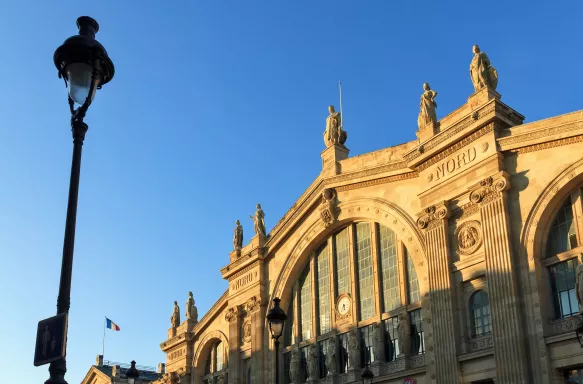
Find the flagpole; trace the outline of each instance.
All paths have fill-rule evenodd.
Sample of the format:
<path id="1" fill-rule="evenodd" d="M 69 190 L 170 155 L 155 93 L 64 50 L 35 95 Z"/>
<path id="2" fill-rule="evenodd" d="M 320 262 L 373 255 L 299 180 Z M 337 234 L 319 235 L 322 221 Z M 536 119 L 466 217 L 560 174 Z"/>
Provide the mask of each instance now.
<path id="1" fill-rule="evenodd" d="M 341 117 L 340 124 L 340 128 L 344 127 L 343 126 L 344 119 L 342 103 L 342 84 L 340 80 L 339 81 L 339 85 L 340 103 L 340 113 Z"/>
<path id="2" fill-rule="evenodd" d="M 102 355 L 104 359 L 104 347 L 105 333 L 106 323 L 106 319 L 107 319 L 105 315 L 104 318 L 104 322 L 103 331 L 102 348 Z"/>

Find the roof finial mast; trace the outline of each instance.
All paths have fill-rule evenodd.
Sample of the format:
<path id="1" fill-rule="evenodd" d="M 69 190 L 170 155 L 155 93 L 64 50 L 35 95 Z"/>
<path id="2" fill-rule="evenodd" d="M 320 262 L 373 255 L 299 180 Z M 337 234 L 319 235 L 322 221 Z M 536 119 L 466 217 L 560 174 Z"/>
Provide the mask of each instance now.
<path id="1" fill-rule="evenodd" d="M 343 112 L 342 93 L 342 84 L 340 80 L 339 81 L 339 86 L 340 104 L 340 114 L 341 116 L 340 127 L 338 128 L 342 129 L 343 127 L 344 116 Z"/>

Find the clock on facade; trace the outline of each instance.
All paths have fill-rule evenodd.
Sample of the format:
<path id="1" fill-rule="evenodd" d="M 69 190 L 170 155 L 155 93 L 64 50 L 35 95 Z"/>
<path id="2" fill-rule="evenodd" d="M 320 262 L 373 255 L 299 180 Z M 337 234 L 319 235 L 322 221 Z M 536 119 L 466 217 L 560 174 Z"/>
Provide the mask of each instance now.
<path id="1" fill-rule="evenodd" d="M 342 316 L 346 316 L 350 313 L 351 309 L 352 300 L 347 294 L 339 296 L 339 297 L 337 301 L 337 309 L 338 313 Z"/>

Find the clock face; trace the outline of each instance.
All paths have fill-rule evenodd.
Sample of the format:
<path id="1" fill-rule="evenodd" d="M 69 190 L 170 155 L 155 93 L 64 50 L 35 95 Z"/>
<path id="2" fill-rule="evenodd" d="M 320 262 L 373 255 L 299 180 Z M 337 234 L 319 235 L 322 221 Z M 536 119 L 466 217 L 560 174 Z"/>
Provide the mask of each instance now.
<path id="1" fill-rule="evenodd" d="M 338 312 L 339 314 L 343 316 L 349 313 L 351 309 L 351 300 L 348 296 L 344 296 L 340 298 L 339 299 L 337 304 Z"/>

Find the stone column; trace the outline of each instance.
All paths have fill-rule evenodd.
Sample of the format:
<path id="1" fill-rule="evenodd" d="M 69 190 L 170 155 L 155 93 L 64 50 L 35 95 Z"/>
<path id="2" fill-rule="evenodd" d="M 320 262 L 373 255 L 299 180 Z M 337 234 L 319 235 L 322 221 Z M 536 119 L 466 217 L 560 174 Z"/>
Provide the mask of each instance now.
<path id="1" fill-rule="evenodd" d="M 245 304 L 245 309 L 251 320 L 252 334 L 251 341 L 251 358 L 252 384 L 267 384 L 267 374 L 264 355 L 268 344 L 264 342 L 264 327 L 266 316 L 266 307 L 261 304 L 261 299 L 257 296 L 252 296 Z"/>
<path id="2" fill-rule="evenodd" d="M 425 236 L 428 266 L 431 303 L 433 338 L 433 355 L 435 359 L 435 374 L 431 382 L 454 384 L 460 383 L 459 365 L 457 361 L 456 340 L 456 320 L 454 315 L 453 292 L 451 280 L 448 233 L 448 224 L 449 210 L 445 201 L 429 207 L 420 213 L 417 223 L 420 228 L 425 230 Z"/>
<path id="3" fill-rule="evenodd" d="M 246 376 L 240 374 L 242 371 L 239 347 L 239 343 L 241 339 L 240 329 L 241 331 L 241 321 L 239 311 L 237 306 L 228 309 L 225 315 L 225 319 L 229 322 L 228 359 L 228 384 L 244 384 L 246 380 L 241 380 L 241 378 Z"/>
<path id="4" fill-rule="evenodd" d="M 480 208 L 485 256 L 486 274 L 492 318 L 492 330 L 493 334 L 496 369 L 497 373 L 496 382 L 504 384 L 529 382 L 524 341 L 522 336 L 523 330 L 520 317 L 520 305 L 516 278 L 513 268 L 510 240 L 510 229 L 507 208 L 507 196 L 506 191 L 510 186 L 506 172 L 501 172 L 493 177 L 489 177 L 474 185 L 470 194 L 470 201 L 475 204 L 479 204 Z"/>

